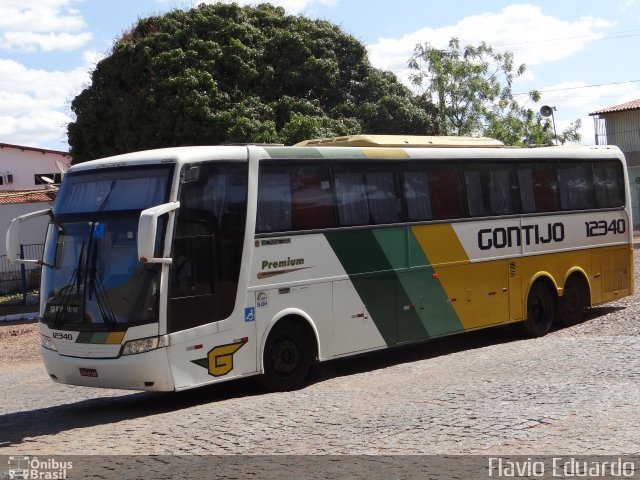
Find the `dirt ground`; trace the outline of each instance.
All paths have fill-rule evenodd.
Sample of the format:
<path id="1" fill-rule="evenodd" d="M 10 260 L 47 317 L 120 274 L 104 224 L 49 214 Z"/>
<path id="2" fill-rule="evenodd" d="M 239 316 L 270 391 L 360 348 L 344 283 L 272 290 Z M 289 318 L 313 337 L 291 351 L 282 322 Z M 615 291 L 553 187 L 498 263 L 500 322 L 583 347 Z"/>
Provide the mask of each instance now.
<path id="1" fill-rule="evenodd" d="M 20 321 L 16 322 L 0 322 L 0 369 L 9 368 L 18 364 L 37 363 L 41 361 L 39 336 L 39 330 L 37 321 Z"/>

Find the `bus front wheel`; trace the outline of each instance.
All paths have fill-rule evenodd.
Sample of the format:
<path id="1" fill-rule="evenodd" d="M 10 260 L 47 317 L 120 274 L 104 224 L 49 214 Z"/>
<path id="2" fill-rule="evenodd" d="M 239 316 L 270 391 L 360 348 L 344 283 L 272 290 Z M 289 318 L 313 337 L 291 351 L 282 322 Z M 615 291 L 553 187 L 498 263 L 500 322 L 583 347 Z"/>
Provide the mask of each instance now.
<path id="1" fill-rule="evenodd" d="M 264 364 L 264 372 L 260 379 L 261 384 L 270 391 L 288 391 L 301 387 L 307 377 L 312 359 L 311 350 L 307 334 L 300 324 L 294 321 L 282 320 L 276 324 L 268 336 L 265 347 L 263 360 Z"/>
<path id="2" fill-rule="evenodd" d="M 538 281 L 531 287 L 527 301 L 527 318 L 522 324 L 524 333 L 530 337 L 540 337 L 548 333 L 551 328 L 554 317 L 554 299 L 553 295 L 547 286 L 543 282 Z"/>

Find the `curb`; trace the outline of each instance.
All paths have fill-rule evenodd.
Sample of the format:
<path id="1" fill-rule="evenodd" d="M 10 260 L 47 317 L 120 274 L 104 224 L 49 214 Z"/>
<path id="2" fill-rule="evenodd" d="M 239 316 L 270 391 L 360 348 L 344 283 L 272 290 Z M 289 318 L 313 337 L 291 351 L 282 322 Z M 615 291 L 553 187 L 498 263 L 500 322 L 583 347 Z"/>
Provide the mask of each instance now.
<path id="1" fill-rule="evenodd" d="M 39 312 L 26 312 L 9 315 L 0 315 L 0 322 L 7 322 L 25 320 L 36 320 Z"/>

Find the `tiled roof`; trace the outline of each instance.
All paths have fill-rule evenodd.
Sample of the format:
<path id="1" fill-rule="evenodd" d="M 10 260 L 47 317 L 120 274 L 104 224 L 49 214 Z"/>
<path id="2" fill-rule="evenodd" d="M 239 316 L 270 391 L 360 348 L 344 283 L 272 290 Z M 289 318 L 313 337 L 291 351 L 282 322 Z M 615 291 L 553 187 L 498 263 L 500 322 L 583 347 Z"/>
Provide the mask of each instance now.
<path id="1" fill-rule="evenodd" d="M 0 149 L 7 148 L 18 149 L 24 151 L 30 151 L 39 152 L 45 154 L 45 153 L 54 154 L 60 155 L 64 157 L 68 157 L 70 156 L 69 152 L 60 151 L 56 150 L 46 149 L 35 147 L 23 146 L 11 144 L 4 143 L 0 143 Z"/>
<path id="2" fill-rule="evenodd" d="M 32 190 L 28 191 L 22 191 L 0 192 L 0 205 L 5 204 L 16 204 L 42 202 L 52 202 L 55 197 L 55 192 L 47 191 L 35 191 Z"/>
<path id="3" fill-rule="evenodd" d="M 604 108 L 595 112 L 590 113 L 589 115 L 597 115 L 605 113 L 609 113 L 640 109 L 640 99 L 636 99 L 625 103 L 609 107 Z"/>

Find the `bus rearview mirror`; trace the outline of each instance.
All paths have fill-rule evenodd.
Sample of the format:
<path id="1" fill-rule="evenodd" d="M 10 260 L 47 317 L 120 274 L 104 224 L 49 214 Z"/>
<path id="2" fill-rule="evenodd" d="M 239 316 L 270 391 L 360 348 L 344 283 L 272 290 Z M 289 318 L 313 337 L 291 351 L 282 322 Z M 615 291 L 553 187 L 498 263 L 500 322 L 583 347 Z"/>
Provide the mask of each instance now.
<path id="1" fill-rule="evenodd" d="M 12 263 L 37 264 L 42 264 L 41 260 L 33 259 L 22 259 L 18 258 L 18 253 L 20 246 L 20 232 L 21 224 L 34 218 L 51 214 L 51 209 L 46 209 L 25 214 L 15 218 L 12 220 L 7 231 L 5 240 L 6 242 L 6 253 L 8 260 Z"/>
<path id="2" fill-rule="evenodd" d="M 164 204 L 149 208 L 141 212 L 138 228 L 137 244 L 138 252 L 138 258 L 141 263 L 164 263 L 168 264 L 172 263 L 172 258 L 154 257 L 157 232 L 158 218 L 163 215 L 180 208 L 180 202 L 170 202 Z"/>

